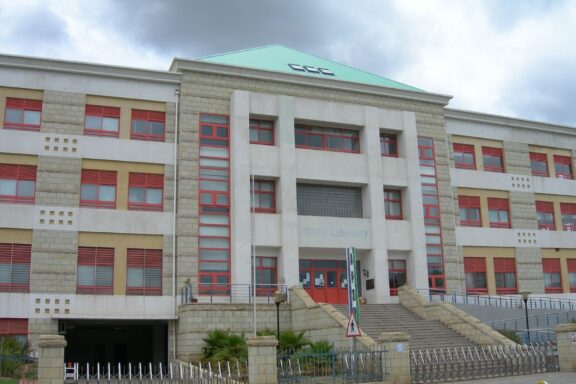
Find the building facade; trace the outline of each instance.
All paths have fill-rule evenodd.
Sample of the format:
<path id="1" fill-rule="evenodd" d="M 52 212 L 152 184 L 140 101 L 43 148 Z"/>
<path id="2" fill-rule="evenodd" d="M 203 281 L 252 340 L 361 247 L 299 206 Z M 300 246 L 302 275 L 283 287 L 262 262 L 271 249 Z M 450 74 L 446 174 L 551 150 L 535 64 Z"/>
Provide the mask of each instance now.
<path id="1" fill-rule="evenodd" d="M 79 361 L 163 361 L 177 352 L 178 310 L 181 288 L 188 287 L 196 300 L 247 300 L 254 275 L 257 283 L 256 295 L 265 298 L 280 286 L 302 285 L 317 302 L 346 303 L 345 247 L 357 248 L 361 295 L 370 303 L 394 302 L 397 288 L 405 282 L 417 288 L 484 294 L 516 294 L 524 291 L 567 296 L 576 291 L 576 185 L 574 178 L 576 132 L 574 128 L 448 109 L 450 97 L 427 92 L 278 45 L 193 60 L 175 59 L 168 72 L 8 56 L 0 56 L 0 257 L 0 332 L 30 337 L 33 347 L 38 333 L 66 333 L 69 342 L 68 355 Z"/>

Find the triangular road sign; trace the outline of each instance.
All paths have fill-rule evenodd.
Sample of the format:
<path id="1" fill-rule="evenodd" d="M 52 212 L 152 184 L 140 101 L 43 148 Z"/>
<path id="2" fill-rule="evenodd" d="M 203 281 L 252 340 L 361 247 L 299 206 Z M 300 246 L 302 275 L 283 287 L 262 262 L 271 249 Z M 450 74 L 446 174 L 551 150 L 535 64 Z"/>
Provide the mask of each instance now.
<path id="1" fill-rule="evenodd" d="M 361 336 L 361 332 L 355 319 L 354 314 L 351 314 L 348 322 L 346 336 L 349 337 L 354 337 Z"/>

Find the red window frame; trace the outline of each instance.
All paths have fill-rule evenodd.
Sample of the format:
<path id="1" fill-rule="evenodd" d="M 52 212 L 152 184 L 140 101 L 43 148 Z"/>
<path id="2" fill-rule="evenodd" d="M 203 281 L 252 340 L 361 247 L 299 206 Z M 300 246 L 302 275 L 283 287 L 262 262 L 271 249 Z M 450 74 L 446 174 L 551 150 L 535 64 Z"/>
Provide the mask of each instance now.
<path id="1" fill-rule="evenodd" d="M 484 294 L 488 293 L 487 271 L 486 262 L 486 258 L 482 257 L 464 257 L 464 268 L 466 279 L 466 292 L 476 294 Z M 482 273 L 484 278 L 485 287 L 478 287 L 480 281 L 479 278 Z M 469 274 L 472 274 L 472 281 L 475 285 L 473 287 L 469 287 Z"/>
<path id="2" fill-rule="evenodd" d="M 563 230 L 566 231 L 576 231 L 576 203 L 560 203 L 560 209 L 561 213 Z"/>
<path id="3" fill-rule="evenodd" d="M 28 335 L 28 319 L 16 318 L 0 318 L 0 335 L 5 336 L 24 336 L 24 337 Z"/>
<path id="4" fill-rule="evenodd" d="M 555 172 L 556 178 L 573 179 L 573 169 L 572 158 L 569 156 L 553 155 L 554 164 L 555 168 Z M 560 165 L 561 169 L 558 169 Z"/>
<path id="5" fill-rule="evenodd" d="M 132 109 L 131 120 L 131 133 L 130 138 L 132 139 L 152 141 L 165 141 L 166 125 L 166 116 L 165 112 L 144 110 Z M 145 132 L 143 133 L 139 132 L 135 132 L 135 124 L 139 122 L 143 123 Z M 153 133 L 153 124 L 162 123 L 162 133 Z"/>
<path id="6" fill-rule="evenodd" d="M 120 125 L 120 107 L 113 107 L 93 105 L 86 105 L 85 112 L 85 116 L 84 133 L 85 135 L 105 137 L 119 137 Z M 105 118 L 117 120 L 117 127 L 116 131 L 104 130 L 103 127 L 103 122 Z M 100 118 L 100 128 L 87 128 L 88 117 L 95 117 Z"/>
<path id="7" fill-rule="evenodd" d="M 10 281 L 0 281 L 0 292 L 29 292 L 30 278 L 31 248 L 31 244 L 0 243 L 0 264 L 8 265 L 10 270 L 9 275 Z M 15 271 L 14 269 L 15 265 L 27 265 L 27 271 Z M 23 275 L 24 272 L 26 276 Z"/>
<path id="8" fill-rule="evenodd" d="M 406 260 L 401 260 L 390 259 L 388 262 L 389 286 L 391 296 L 398 296 L 398 288 L 404 285 L 407 281 L 407 275 Z M 399 276 L 403 278 L 404 283 L 398 284 L 399 280 L 396 276 Z"/>
<path id="9" fill-rule="evenodd" d="M 277 285 L 277 257 L 256 256 L 256 290 L 257 296 L 272 296 L 278 288 Z M 265 274 L 269 274 L 272 278 L 272 283 L 261 283 L 262 279 Z M 265 266 L 263 261 L 272 262 L 273 266 Z"/>
<path id="10" fill-rule="evenodd" d="M 397 134 L 385 133 L 380 133 L 380 141 L 381 155 L 387 157 L 398 157 L 398 138 Z"/>
<path id="11" fill-rule="evenodd" d="M 482 147 L 483 162 L 485 171 L 504 173 L 505 172 L 505 168 L 503 155 L 503 151 L 501 148 L 487 147 Z M 500 162 L 500 166 L 487 165 L 487 158 L 498 158 Z"/>
<path id="12" fill-rule="evenodd" d="M 493 258 L 495 276 L 496 294 L 514 294 L 518 293 L 517 279 L 516 264 L 514 258 Z M 498 287 L 499 279 L 498 274 L 503 274 L 504 283 L 506 286 L 507 278 L 506 274 L 514 274 L 514 287 Z"/>
<path id="13" fill-rule="evenodd" d="M 549 177 L 549 173 L 548 164 L 547 154 L 545 153 L 530 152 L 529 154 L 531 165 L 531 172 L 533 176 Z M 538 164 L 543 165 L 546 171 L 540 171 L 535 165 Z"/>
<path id="14" fill-rule="evenodd" d="M 545 287 L 545 293 L 562 293 L 563 291 L 562 285 L 561 262 L 560 258 L 547 258 L 542 260 L 542 265 L 544 277 Z M 559 286 L 553 286 L 547 283 L 546 275 L 549 275 L 549 280 L 555 280 L 551 277 L 557 275 L 558 279 Z"/>
<path id="15" fill-rule="evenodd" d="M 476 169 L 476 165 L 475 152 L 474 145 L 467 144 L 453 143 L 453 155 L 455 167 L 461 169 Z M 463 160 L 465 154 L 470 154 L 472 157 L 472 163 L 464 162 L 458 160 Z"/>
<path id="16" fill-rule="evenodd" d="M 81 188 L 80 207 L 86 207 L 97 208 L 114 209 L 116 208 L 117 194 L 117 172 L 113 171 L 82 169 L 81 178 Z M 82 199 L 82 185 L 110 186 L 114 186 L 115 190 L 114 195 L 114 201 L 99 200 L 100 191 L 97 187 L 97 200 Z"/>
<path id="17" fill-rule="evenodd" d="M 576 292 L 576 259 L 566 259 L 567 265 L 567 269 L 569 281 L 569 286 L 571 294 L 572 293 Z"/>
<path id="18" fill-rule="evenodd" d="M 82 294 L 112 294 L 114 285 L 114 257 L 115 249 L 108 247 L 95 247 L 79 246 L 78 249 L 77 274 L 78 278 L 77 279 L 76 292 Z M 79 280 L 81 266 L 93 267 L 94 277 L 93 275 L 94 284 L 90 285 L 83 285 Z M 103 272 L 99 268 L 106 268 L 106 270 L 111 270 L 111 275 L 110 284 L 102 284 L 101 282 L 102 276 L 99 283 L 99 277 Z"/>
<path id="19" fill-rule="evenodd" d="M 127 248 L 127 266 L 126 293 L 129 295 L 162 295 L 162 275 L 163 271 L 162 264 L 162 249 L 145 249 Z M 138 286 L 129 286 L 129 281 L 130 269 L 142 269 L 142 285 Z M 151 271 L 152 272 L 157 273 L 157 284 L 149 286 L 149 280 Z"/>
<path id="20" fill-rule="evenodd" d="M 295 133 L 296 147 L 298 148 L 349 153 L 360 153 L 359 136 L 359 132 L 355 130 L 351 130 L 342 128 L 334 128 L 318 126 L 313 126 L 302 124 L 295 124 Z M 328 143 L 332 140 L 340 141 L 342 144 L 341 146 L 333 146 Z M 312 145 L 312 139 L 321 140 L 321 144 L 316 145 Z M 350 143 L 350 148 L 347 148 L 344 144 L 346 142 Z M 305 143 L 299 144 L 298 142 L 300 138 Z"/>
<path id="21" fill-rule="evenodd" d="M 251 182 L 251 196 L 254 195 L 254 211 L 262 213 L 276 213 L 276 198 L 275 181 L 265 180 L 260 180 L 256 179 L 254 182 L 254 189 Z M 261 198 L 264 196 L 268 196 L 271 200 L 271 207 L 261 207 Z M 266 190 L 265 186 L 270 187 Z"/>
<path id="22" fill-rule="evenodd" d="M 249 124 L 250 143 L 253 144 L 268 145 L 273 146 L 275 142 L 274 128 L 275 128 L 274 122 L 269 120 L 250 119 Z M 270 139 L 268 141 L 264 136 L 265 132 L 269 135 Z M 256 136 L 256 139 L 253 138 L 253 135 Z"/>
<path id="23" fill-rule="evenodd" d="M 128 202 L 128 209 L 131 210 L 156 211 L 163 211 L 164 193 L 163 187 L 164 185 L 164 174 L 158 174 L 129 172 L 129 179 Z M 130 200 L 132 196 L 131 191 L 132 188 L 140 188 L 144 189 L 144 202 L 136 202 Z M 160 203 L 152 203 L 148 202 L 148 196 L 151 190 L 158 190 L 159 188 L 161 194 Z"/>
<path id="24" fill-rule="evenodd" d="M 536 201 L 537 220 L 539 229 L 556 230 L 555 217 L 554 210 L 554 206 L 553 202 L 540 201 Z M 548 222 L 540 219 L 544 215 L 551 215 L 551 223 Z"/>
<path id="25" fill-rule="evenodd" d="M 402 194 L 401 190 L 397 189 L 384 189 L 385 218 L 392 220 L 402 220 L 403 218 L 402 198 Z M 389 213 L 391 212 L 390 205 L 398 206 L 400 214 L 396 215 Z"/>
<path id="26" fill-rule="evenodd" d="M 25 204 L 34 204 L 35 200 L 35 191 L 37 167 L 30 165 L 0 164 L 0 180 L 16 180 L 16 195 L 0 195 L 0 203 Z M 20 194 L 21 188 L 20 181 L 28 181 L 34 182 L 34 190 L 32 196 L 22 195 Z"/>
<path id="27" fill-rule="evenodd" d="M 458 199 L 459 203 L 460 223 L 461 226 L 476 227 L 482 227 L 481 211 L 481 207 L 480 198 L 476 196 L 459 196 Z M 478 220 L 475 220 L 462 217 L 462 209 L 469 210 L 474 210 L 477 212 Z"/>
<path id="28" fill-rule="evenodd" d="M 199 294 L 224 295 L 231 295 L 230 246 L 231 227 L 230 222 L 230 159 L 229 146 L 230 130 L 229 117 L 225 115 L 205 114 L 201 113 L 199 127 L 199 148 L 200 156 L 199 167 L 200 181 L 198 202 L 199 206 L 199 231 L 198 254 L 199 263 L 198 270 Z M 226 156 L 215 156 L 211 153 L 214 149 L 227 150 Z M 219 184 L 217 190 L 206 186 Z M 222 235 L 213 235 L 211 231 L 222 232 Z M 217 258 L 208 255 L 215 253 L 220 254 Z M 203 217 L 209 217 L 212 221 L 203 221 Z M 220 176 L 215 178 L 213 172 L 219 172 Z M 217 269 L 225 264 L 226 270 Z M 225 253 L 225 259 L 220 256 Z M 215 246 L 214 242 L 221 243 Z M 216 224 L 213 219 L 218 219 Z"/>
<path id="29" fill-rule="evenodd" d="M 488 198 L 489 222 L 491 228 L 511 228 L 510 211 L 509 204 L 509 200 L 505 198 Z M 498 221 L 492 221 L 492 212 L 496 211 L 498 216 Z M 507 221 L 503 221 L 502 212 L 506 212 Z"/>
<path id="30" fill-rule="evenodd" d="M 42 100 L 37 100 L 14 98 L 7 98 L 6 101 L 5 117 L 4 124 L 4 128 L 9 129 L 14 129 L 30 131 L 40 131 L 41 127 L 42 109 Z M 40 122 L 37 124 L 24 124 L 24 115 L 26 111 L 40 112 Z M 22 114 L 21 122 L 18 123 L 14 122 L 8 122 L 7 119 L 8 109 L 20 110 Z"/>

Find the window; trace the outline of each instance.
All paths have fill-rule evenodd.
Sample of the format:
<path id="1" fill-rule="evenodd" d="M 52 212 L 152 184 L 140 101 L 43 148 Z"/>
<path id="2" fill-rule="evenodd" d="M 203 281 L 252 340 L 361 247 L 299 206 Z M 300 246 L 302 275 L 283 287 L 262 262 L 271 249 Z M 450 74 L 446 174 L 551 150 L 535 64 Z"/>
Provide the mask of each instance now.
<path id="1" fill-rule="evenodd" d="M 274 145 L 274 122 L 265 120 L 250 119 L 250 144 Z"/>
<path id="2" fill-rule="evenodd" d="M 517 286 L 516 271 L 515 259 L 511 258 L 494 258 L 494 269 L 495 273 L 496 293 L 499 294 L 514 294 L 518 292 Z"/>
<path id="3" fill-rule="evenodd" d="M 542 259 L 542 263 L 544 275 L 545 293 L 562 293 L 563 291 L 562 287 L 560 259 L 556 258 L 552 259 Z"/>
<path id="4" fill-rule="evenodd" d="M 117 137 L 119 136 L 119 130 L 120 108 L 116 107 L 111 107 L 91 105 L 86 105 L 85 116 L 84 134 L 94 136 Z"/>
<path id="5" fill-rule="evenodd" d="M 15 337 L 17 341 L 23 345 L 26 343 L 28 332 L 28 319 L 16 318 L 0 318 L 0 336 L 10 336 Z"/>
<path id="6" fill-rule="evenodd" d="M 0 243 L 0 291 L 5 292 L 29 292 L 30 271 L 31 249 L 31 245 L 27 244 L 22 244 Z"/>
<path id="7" fill-rule="evenodd" d="M 358 187 L 337 186 L 297 183 L 297 209 L 298 215 L 336 217 L 344 217 L 363 218 L 362 201 L 362 189 Z"/>
<path id="8" fill-rule="evenodd" d="M 158 249 L 129 249 L 127 251 L 127 284 L 126 293 L 140 295 L 162 295 L 162 250 Z"/>
<path id="9" fill-rule="evenodd" d="M 277 285 L 277 261 L 275 257 L 270 257 L 256 256 L 256 271 L 257 295 L 262 296 L 272 296 L 277 289 L 276 283 Z"/>
<path id="10" fill-rule="evenodd" d="M 485 258 L 481 257 L 464 257 L 464 264 L 466 284 L 466 293 L 487 293 L 488 291 L 487 287 L 486 270 L 486 263 Z"/>
<path id="11" fill-rule="evenodd" d="M 453 155 L 456 168 L 471 169 L 476 169 L 474 149 L 473 145 L 453 143 Z"/>
<path id="12" fill-rule="evenodd" d="M 500 148 L 486 147 L 482 147 L 483 161 L 485 171 L 498 172 L 503 173 L 504 171 L 503 150 Z"/>
<path id="13" fill-rule="evenodd" d="M 461 226 L 478 227 L 482 226 L 480 210 L 480 198 L 473 196 L 459 196 L 459 206 L 460 224 Z"/>
<path id="14" fill-rule="evenodd" d="M 537 176 L 548 177 L 549 175 L 547 156 L 545 153 L 540 153 L 530 152 L 530 160 L 532 175 Z"/>
<path id="15" fill-rule="evenodd" d="M 117 171 L 112 171 L 90 170 L 83 169 L 81 176 L 81 185 L 80 206 L 84 207 L 103 208 L 116 208 L 116 181 Z"/>
<path id="16" fill-rule="evenodd" d="M 0 203 L 34 204 L 35 194 L 36 166 L 24 165 L 0 164 Z"/>
<path id="17" fill-rule="evenodd" d="M 386 219 L 397 220 L 403 220 L 402 210 L 402 206 L 401 191 L 397 190 L 385 189 L 384 192 L 385 215 Z"/>
<path id="18" fill-rule="evenodd" d="M 251 200 L 253 198 L 253 207 L 255 212 L 276 213 L 275 183 L 274 181 L 254 180 L 253 190 L 251 182 Z"/>
<path id="19" fill-rule="evenodd" d="M 536 201 L 537 220 L 539 229 L 556 230 L 555 220 L 554 215 L 554 207 L 552 202 Z"/>
<path id="20" fill-rule="evenodd" d="M 510 228 L 511 226 L 509 212 L 509 204 L 508 199 L 500 198 L 488 198 L 489 219 L 490 227 L 495 228 Z"/>
<path id="21" fill-rule="evenodd" d="M 331 128 L 315 126 L 310 126 L 302 124 L 295 124 L 295 141 L 296 147 L 301 148 L 331 151 L 356 153 L 360 153 L 359 142 L 359 132 L 355 130 L 336 128 Z"/>
<path id="22" fill-rule="evenodd" d="M 576 231 L 576 203 L 560 203 L 561 216 L 563 228 L 563 230 L 568 231 Z"/>
<path id="23" fill-rule="evenodd" d="M 568 275 L 570 290 L 572 293 L 576 292 L 576 259 L 566 259 L 567 263 Z"/>
<path id="24" fill-rule="evenodd" d="M 388 260 L 389 278 L 390 296 L 398 296 L 398 288 L 406 284 L 407 279 L 406 262 L 405 260 Z"/>
<path id="25" fill-rule="evenodd" d="M 568 156 L 564 156 L 554 155 L 553 157 L 554 161 L 556 177 L 559 178 L 569 179 L 573 179 L 572 164 L 572 158 Z"/>
<path id="26" fill-rule="evenodd" d="M 380 139 L 381 155 L 391 157 L 398 157 L 398 148 L 397 135 L 395 134 L 380 133 Z"/>
<path id="27" fill-rule="evenodd" d="M 132 111 L 131 134 L 131 139 L 147 140 L 154 141 L 165 141 L 165 112 L 150 111 L 133 109 Z"/>
<path id="28" fill-rule="evenodd" d="M 128 208 L 130 210 L 163 211 L 163 193 L 164 175 L 160 174 L 134 173 L 130 172 L 129 177 Z"/>
<path id="29" fill-rule="evenodd" d="M 35 100 L 11 98 L 7 98 L 5 115 L 4 128 L 16 129 L 34 131 L 39 131 L 41 124 L 42 100 Z"/>
<path id="30" fill-rule="evenodd" d="M 77 293 L 94 294 L 113 294 L 114 257 L 114 248 L 91 247 L 79 246 L 78 250 Z"/>

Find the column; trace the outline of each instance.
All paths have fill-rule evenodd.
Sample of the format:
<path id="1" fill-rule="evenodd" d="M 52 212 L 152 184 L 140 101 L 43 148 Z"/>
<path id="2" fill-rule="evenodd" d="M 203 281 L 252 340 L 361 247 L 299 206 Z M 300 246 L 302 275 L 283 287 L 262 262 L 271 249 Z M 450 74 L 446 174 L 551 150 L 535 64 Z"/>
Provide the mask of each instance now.
<path id="1" fill-rule="evenodd" d="M 38 372 L 39 384 L 62 384 L 64 380 L 64 348 L 66 347 L 67 343 L 63 336 L 57 335 L 41 335 L 38 340 L 39 356 Z"/>
<path id="2" fill-rule="evenodd" d="M 251 384 L 277 384 L 277 354 L 276 349 L 278 342 L 274 336 L 258 336 L 248 338 L 246 342 L 248 349 L 248 374 L 249 378 L 248 382 Z"/>
<path id="3" fill-rule="evenodd" d="M 380 335 L 378 341 L 379 345 L 385 350 L 388 363 L 387 367 L 388 373 L 387 382 L 398 384 L 410 384 L 411 382 L 409 344 L 410 336 L 404 332 L 385 332 Z M 383 367 L 383 372 L 385 368 Z"/>
<path id="4" fill-rule="evenodd" d="M 571 324 L 561 324 L 555 327 L 557 339 L 560 372 L 576 372 L 576 324 Z"/>

